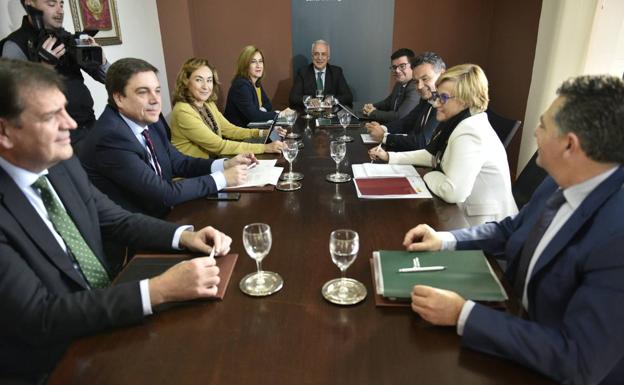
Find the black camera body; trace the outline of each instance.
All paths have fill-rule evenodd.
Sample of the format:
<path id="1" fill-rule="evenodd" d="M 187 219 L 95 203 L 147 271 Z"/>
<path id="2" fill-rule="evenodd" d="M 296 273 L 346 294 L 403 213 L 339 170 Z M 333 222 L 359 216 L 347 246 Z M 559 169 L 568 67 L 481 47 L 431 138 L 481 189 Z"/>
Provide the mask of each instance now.
<path id="1" fill-rule="evenodd" d="M 39 60 L 54 65 L 62 65 L 64 61 L 70 61 L 76 64 L 82 68 L 97 68 L 102 64 L 103 56 L 103 52 L 101 47 L 81 44 L 80 35 L 86 34 L 94 37 L 98 30 L 88 30 L 71 34 L 63 29 L 51 30 L 45 28 L 43 20 L 43 12 L 30 6 L 26 6 L 27 12 L 31 18 L 33 26 L 39 33 L 39 35 L 35 46 L 37 50 L 37 56 Z M 60 58 L 57 58 L 42 48 L 43 43 L 51 36 L 57 39 L 55 47 L 61 44 L 65 46 L 66 53 Z"/>

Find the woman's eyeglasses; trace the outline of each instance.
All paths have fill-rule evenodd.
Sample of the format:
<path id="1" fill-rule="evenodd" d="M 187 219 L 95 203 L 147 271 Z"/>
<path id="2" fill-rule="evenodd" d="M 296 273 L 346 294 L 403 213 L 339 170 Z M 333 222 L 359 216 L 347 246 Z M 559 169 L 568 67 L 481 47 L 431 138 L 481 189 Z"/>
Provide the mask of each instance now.
<path id="1" fill-rule="evenodd" d="M 429 100 L 429 104 L 434 104 L 437 100 L 440 104 L 444 105 L 451 99 L 456 97 L 443 93 L 439 93 L 435 91 L 432 92 L 432 96 Z"/>

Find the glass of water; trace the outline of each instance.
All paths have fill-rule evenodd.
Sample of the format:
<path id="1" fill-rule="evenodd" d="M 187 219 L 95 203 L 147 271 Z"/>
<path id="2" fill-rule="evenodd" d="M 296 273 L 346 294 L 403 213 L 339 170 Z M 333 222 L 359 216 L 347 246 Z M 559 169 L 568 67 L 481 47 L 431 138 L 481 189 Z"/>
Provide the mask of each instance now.
<path id="1" fill-rule="evenodd" d="M 293 132 L 294 125 L 296 121 L 298 116 L 297 112 L 293 110 L 289 113 L 285 114 L 286 125 L 290 128 L 289 132 L 286 136 L 286 138 L 293 139 L 301 138 L 299 134 Z"/>
<path id="2" fill-rule="evenodd" d="M 336 169 L 335 173 L 329 174 L 326 176 L 326 180 L 330 182 L 337 183 L 342 183 L 347 182 L 351 180 L 351 176 L 348 174 L 339 172 L 339 164 L 344 158 L 346 154 L 346 143 L 338 140 L 330 141 L 330 155 L 336 164 Z"/>
<path id="3" fill-rule="evenodd" d="M 341 271 L 341 278 L 330 280 L 323 286 L 322 291 L 323 296 L 329 301 L 336 304 L 349 305 L 357 303 L 363 300 L 366 296 L 366 289 L 364 285 L 358 281 L 350 278 L 346 278 L 346 271 L 351 264 L 355 261 L 359 250 L 359 236 L 357 232 L 347 229 L 340 229 L 331 232 L 330 236 L 329 247 L 330 254 L 333 262 Z"/>
<path id="4" fill-rule="evenodd" d="M 282 151 L 284 158 L 288 161 L 289 165 L 289 172 L 283 173 L 280 177 L 281 180 L 276 186 L 277 189 L 283 191 L 292 191 L 300 189 L 302 185 L 298 181 L 303 179 L 303 174 L 298 172 L 292 172 L 292 164 L 295 158 L 298 156 L 299 146 L 297 141 L 293 139 L 285 139 L 284 142 L 285 146 Z"/>
<path id="5" fill-rule="evenodd" d="M 353 142 L 354 138 L 348 135 L 347 134 L 347 128 L 349 125 L 351 121 L 351 115 L 347 112 L 343 110 L 341 110 L 338 114 L 339 121 L 341 125 L 343 128 L 343 135 L 338 138 L 340 141 L 347 142 Z"/>
<path id="6" fill-rule="evenodd" d="M 283 279 L 279 274 L 272 272 L 262 270 L 262 261 L 268 254 L 272 245 L 272 238 L 271 229 L 268 224 L 260 223 L 252 223 L 244 227 L 243 232 L 243 241 L 244 247 L 248 255 L 256 261 L 257 271 L 247 275 L 240 281 L 239 286 L 244 293 L 253 296 L 266 296 L 274 293 L 280 290 L 283 285 Z"/>

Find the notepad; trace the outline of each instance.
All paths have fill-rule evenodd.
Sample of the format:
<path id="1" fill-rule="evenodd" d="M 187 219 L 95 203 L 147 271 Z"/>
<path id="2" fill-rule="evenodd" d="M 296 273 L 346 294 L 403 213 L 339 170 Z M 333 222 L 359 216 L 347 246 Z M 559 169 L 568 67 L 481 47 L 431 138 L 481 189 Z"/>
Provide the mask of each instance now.
<path id="1" fill-rule="evenodd" d="M 352 165 L 355 186 L 358 198 L 367 199 L 403 199 L 426 198 L 432 198 L 431 194 L 428 190 L 424 181 L 413 166 L 409 165 L 374 164 L 366 163 Z"/>
<path id="2" fill-rule="evenodd" d="M 373 272 L 377 294 L 387 298 L 399 300 L 410 298 L 412 287 L 419 284 L 453 291 L 465 298 L 477 301 L 503 301 L 508 298 L 501 284 L 488 263 L 482 251 L 477 250 L 446 251 L 413 253 L 405 251 L 394 251 L 382 250 L 373 253 L 374 268 Z M 413 258 L 417 255 L 422 267 L 438 265 L 445 266 L 444 270 L 428 272 L 406 273 L 398 273 L 399 268 L 411 267 Z"/>
<path id="3" fill-rule="evenodd" d="M 113 284 L 118 284 L 146 279 L 154 277 L 163 273 L 171 267 L 180 262 L 196 257 L 198 255 L 180 254 L 139 254 L 130 260 L 130 261 L 114 280 Z M 207 298 L 207 300 L 214 299 L 222 300 L 224 298 L 230 278 L 237 260 L 238 254 L 228 254 L 228 255 L 216 258 L 216 263 L 220 270 L 219 272 L 220 282 L 217 286 L 218 290 L 215 298 Z M 161 309 L 175 305 L 175 303 L 158 306 Z"/>

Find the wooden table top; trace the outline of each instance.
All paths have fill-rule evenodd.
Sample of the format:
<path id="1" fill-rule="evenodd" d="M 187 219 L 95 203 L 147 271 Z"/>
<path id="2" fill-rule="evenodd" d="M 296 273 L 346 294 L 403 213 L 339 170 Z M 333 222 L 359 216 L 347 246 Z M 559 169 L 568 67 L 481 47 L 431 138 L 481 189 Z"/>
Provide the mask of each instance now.
<path id="1" fill-rule="evenodd" d="M 544 377 L 514 363 L 462 348 L 454 328 L 432 326 L 415 315 L 409 307 L 385 308 L 375 306 L 369 261 L 372 251 L 380 249 L 400 249 L 405 231 L 419 223 L 428 223 L 437 229 L 446 230 L 467 226 L 462 214 L 456 206 L 434 199 L 390 200 L 361 200 L 357 198 L 353 183 L 333 184 L 325 181 L 325 175 L 334 171 L 335 165 L 329 154 L 329 139 L 341 133 L 341 128 L 305 129 L 300 122 L 296 130 L 302 133 L 305 146 L 294 164 L 294 170 L 305 173 L 302 189 L 294 192 L 244 193 L 240 200 L 231 202 L 198 200 L 179 205 L 167 218 L 181 224 L 212 225 L 233 237 L 232 249 L 239 257 L 224 300 L 195 303 L 162 312 L 148 318 L 143 324 L 82 339 L 73 343 L 49 380 L 47 384 L 251 384 L 490 384 L 551 384 Z M 361 304 L 343 307 L 330 304 L 321 295 L 321 287 L 327 281 L 341 275 L 329 256 L 329 233 L 337 228 L 351 228 L 360 235 L 360 253 L 346 275 L 365 284 L 369 294 Z M 255 270 L 255 262 L 246 255 L 242 243 L 242 226 L 255 222 L 266 222 L 272 227 L 273 247 L 263 263 L 263 269 L 278 272 L 286 282 L 280 292 L 266 298 L 252 298 L 239 291 L 238 283 L 243 276 Z M 347 145 L 347 158 L 341 165 L 341 171 L 351 173 L 351 165 L 368 161 L 366 149 L 359 136 L 361 129 L 349 129 L 355 141 Z"/>

